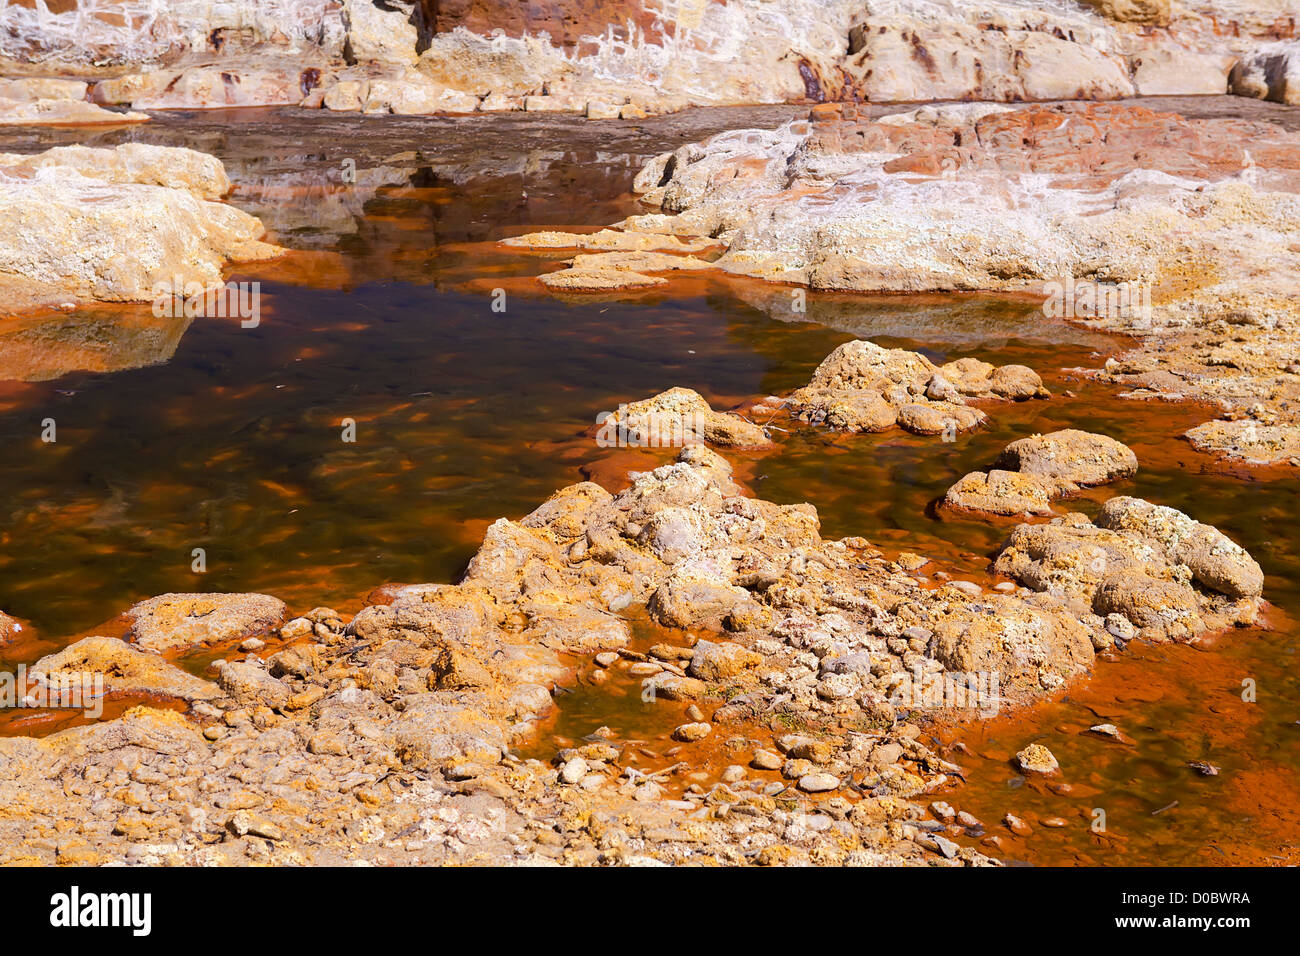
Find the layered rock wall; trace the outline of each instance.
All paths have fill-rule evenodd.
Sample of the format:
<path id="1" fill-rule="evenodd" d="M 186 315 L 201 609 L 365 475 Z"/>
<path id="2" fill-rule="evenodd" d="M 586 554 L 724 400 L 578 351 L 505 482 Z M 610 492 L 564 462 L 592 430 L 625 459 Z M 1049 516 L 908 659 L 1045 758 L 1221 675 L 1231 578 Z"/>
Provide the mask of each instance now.
<path id="1" fill-rule="evenodd" d="M 699 104 L 839 100 L 908 101 L 960 99 L 1009 101 L 1227 92 L 1232 68 L 1261 49 L 1294 42 L 1300 0 L 1278 0 L 1252 5 L 1204 0 L 1055 0 L 1047 4 L 1008 0 L 977 5 L 944 0 L 523 0 L 273 0 L 266 2 L 195 0 L 20 0 L 0 8 L 0 58 L 13 71 L 127 75 L 96 94 L 97 101 L 145 108 L 290 103 L 375 112 L 462 112 L 480 109 L 558 109 L 619 117 L 628 103 L 649 111 Z M 1279 84 L 1253 81 L 1248 69 L 1232 87 L 1245 95 L 1276 96 Z"/>

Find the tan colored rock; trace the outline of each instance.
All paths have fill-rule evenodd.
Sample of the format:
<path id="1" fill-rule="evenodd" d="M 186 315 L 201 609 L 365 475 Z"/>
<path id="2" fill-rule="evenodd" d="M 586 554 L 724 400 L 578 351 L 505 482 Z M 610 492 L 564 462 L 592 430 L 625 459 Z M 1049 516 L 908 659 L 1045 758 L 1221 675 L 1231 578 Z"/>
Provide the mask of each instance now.
<path id="1" fill-rule="evenodd" d="M 771 441 L 761 427 L 733 413 L 714 411 L 705 399 L 693 390 L 677 387 L 645 400 L 628 404 L 601 422 L 602 444 L 625 446 L 674 447 L 703 442 L 720 446 L 767 446 Z"/>
<path id="2" fill-rule="evenodd" d="M 1145 24 L 1163 26 L 1169 23 L 1171 15 L 1171 0 L 1085 0 L 1086 3 L 1094 8 L 1103 16 L 1119 22 Z"/>
<path id="3" fill-rule="evenodd" d="M 17 310 L 40 305 L 84 301 L 148 301 L 158 297 L 160 284 L 208 289 L 220 285 L 227 262 L 269 258 L 284 251 L 260 241 L 265 231 L 257 218 L 210 198 L 224 193 L 229 186 L 219 161 L 187 149 L 127 144 L 110 151 L 67 146 L 30 157 L 0 156 L 0 212 L 12 226 L 0 239 L 0 294 L 6 308 Z"/>
<path id="4" fill-rule="evenodd" d="M 228 193 L 231 185 L 222 163 L 216 157 L 183 147 L 165 147 L 139 143 L 126 143 L 114 148 L 85 147 L 80 145 L 56 147 L 34 154 L 0 154 L 0 168 L 17 175 L 44 169 L 69 169 L 81 176 L 107 183 L 150 185 L 186 191 L 201 199 L 218 200 Z"/>
<path id="5" fill-rule="evenodd" d="M 1016 754 L 1017 767 L 1026 774 L 1048 775 L 1056 773 L 1060 768 L 1056 758 L 1047 748 L 1040 744 L 1030 744 Z"/>
<path id="6" fill-rule="evenodd" d="M 22 623 L 0 611 L 0 648 L 13 642 L 23 629 Z"/>
<path id="7" fill-rule="evenodd" d="M 1049 503 L 1053 499 L 1074 494 L 1081 489 L 1129 477 L 1137 472 L 1137 457 L 1126 446 L 1105 436 L 1068 429 L 1044 435 L 1037 435 L 1011 443 L 1000 455 L 989 472 L 975 472 L 967 475 L 949 489 L 942 502 L 945 508 L 1002 515 L 1045 515 L 1054 513 Z"/>
<path id="8" fill-rule="evenodd" d="M 69 79 L 54 77 L 16 77 L 14 78 L 0 78 L 0 99 L 20 101 L 61 100 L 71 100 L 78 101 L 87 99 L 90 85 L 82 80 Z"/>
<path id="9" fill-rule="evenodd" d="M 1282 422 L 1264 423 L 1250 417 L 1231 421 L 1216 420 L 1196 426 L 1185 433 L 1185 437 L 1197 448 L 1255 464 L 1289 463 L 1300 466 L 1300 429 L 1295 422 Z"/>
<path id="10" fill-rule="evenodd" d="M 344 54 L 352 61 L 374 61 L 415 66 L 419 59 L 416 50 L 418 31 L 409 14 L 399 9 L 383 8 L 370 0 L 342 0 L 342 20 L 347 36 Z"/>
<path id="11" fill-rule="evenodd" d="M 368 93 L 368 84 L 362 80 L 342 79 L 323 92 L 322 106 L 332 111 L 349 112 L 358 112 L 362 110 L 366 101 Z"/>
<path id="12" fill-rule="evenodd" d="M 1133 81 L 1137 94 L 1143 96 L 1184 95 L 1221 95 L 1228 92 L 1229 74 L 1235 61 L 1231 56 L 1211 53 L 1203 54 L 1177 48 L 1159 48 L 1136 54 L 1130 60 L 1133 73 Z"/>
<path id="13" fill-rule="evenodd" d="M 171 593 L 149 599 L 134 606 L 126 613 L 131 624 L 127 634 L 128 640 L 146 650 L 162 653 L 187 650 L 191 648 L 236 643 L 251 636 L 259 636 L 279 627 L 286 618 L 286 606 L 276 598 L 261 594 Z"/>
<path id="14" fill-rule="evenodd" d="M 207 700 L 220 696 L 221 690 L 215 684 L 189 674 L 155 654 L 148 653 L 116 638 L 92 636 L 83 639 L 58 652 L 41 658 L 29 670 L 30 677 L 41 682 L 64 675 L 100 675 L 106 693 L 147 693 L 175 697 L 187 700 Z"/>
<path id="15" fill-rule="evenodd" d="M 1024 515 L 1049 515 L 1054 513 L 1050 503 L 1055 489 L 1054 484 L 1033 475 L 1026 475 L 1015 472 L 994 469 L 987 472 L 970 472 L 947 490 L 942 503 L 947 508 L 1007 516 Z"/>
<path id="16" fill-rule="evenodd" d="M 1231 92 L 1237 95 L 1269 100 L 1290 105 L 1300 105 L 1300 41 L 1291 41 L 1264 46 L 1242 57 L 1232 69 L 1230 77 Z"/>
<path id="17" fill-rule="evenodd" d="M 818 366 L 809 384 L 790 395 L 790 405 L 799 418 L 852 431 L 882 431 L 896 425 L 916 434 L 951 436 L 977 428 L 988 419 L 983 411 L 966 405 L 966 397 L 981 399 L 1043 397 L 1048 394 L 1035 372 L 1023 366 L 996 367 L 973 359 L 962 359 L 937 368 L 922 354 L 898 349 L 883 349 L 864 339 L 842 344 Z"/>
<path id="18" fill-rule="evenodd" d="M 421 115 L 447 113 L 472 113 L 478 109 L 478 98 L 462 91 L 442 86 L 413 71 L 409 71 L 405 74 L 392 78 L 374 78 L 366 84 L 362 110 L 367 113 L 380 113 L 389 112 L 400 115 Z"/>
<path id="19" fill-rule="evenodd" d="M 1094 523 L 1101 527 L 1117 531 L 1134 532 L 1159 545 L 1169 560 L 1185 565 L 1198 583 L 1209 589 L 1236 598 L 1256 598 L 1262 593 L 1263 573 L 1259 566 L 1245 550 L 1211 526 L 1200 523 L 1173 508 L 1156 505 L 1138 498 L 1116 497 L 1106 502 Z"/>
<path id="20" fill-rule="evenodd" d="M 1131 449 L 1112 438 L 1075 429 L 1066 429 L 1042 435 L 1036 435 L 1010 443 L 993 464 L 997 467 L 1047 479 L 1059 488 L 1090 487 L 1132 477 L 1138 471 L 1138 461 Z"/>
<path id="21" fill-rule="evenodd" d="M 646 289 L 668 284 L 667 280 L 657 276 L 650 276 L 628 270 L 611 269 L 580 270 L 576 269 L 566 269 L 539 276 L 539 281 L 549 289 L 559 291 L 585 293 Z"/>
<path id="22" fill-rule="evenodd" d="M 1034 590 L 1049 593 L 1099 615 L 1120 614 L 1137 626 L 1145 639 L 1187 641 L 1206 631 L 1253 623 L 1258 613 L 1263 576 L 1251 556 L 1216 530 L 1173 509 L 1132 498 L 1118 497 L 1106 502 L 1094 525 L 1080 514 L 1068 514 L 1045 525 L 1020 525 L 1011 533 L 995 561 L 994 568 Z"/>
<path id="23" fill-rule="evenodd" d="M 979 409 L 943 402 L 906 403 L 898 409 L 898 425 L 905 430 L 915 434 L 932 436 L 965 432 L 978 427 L 986 421 L 987 415 Z"/>
<path id="24" fill-rule="evenodd" d="M 577 249 L 607 251 L 675 253 L 681 255 L 691 255 L 712 250 L 720 250 L 725 246 L 716 240 L 702 237 L 680 237 L 672 235 L 603 229 L 593 233 L 572 233 L 556 231 L 544 231 L 506 238 L 500 241 L 502 246 L 532 249 Z"/>
<path id="25" fill-rule="evenodd" d="M 134 109 L 199 109 L 273 105 L 297 105 L 310 93 L 322 74 L 321 65 L 303 64 L 283 67 L 248 65 L 198 65 L 181 69 L 166 68 L 102 79 L 96 82 L 90 93 L 97 104 L 129 106 Z"/>
<path id="26" fill-rule="evenodd" d="M 734 679 L 762 663 L 761 656 L 737 644 L 700 641 L 695 646 L 689 670 L 692 676 L 705 681 L 724 681 Z"/>
<path id="27" fill-rule="evenodd" d="M 119 112 L 109 110 L 92 103 L 70 99 L 11 100 L 0 96 L 0 126 L 15 126 L 38 125 L 63 126 L 133 124 L 149 121 L 149 115 L 136 111 Z"/>

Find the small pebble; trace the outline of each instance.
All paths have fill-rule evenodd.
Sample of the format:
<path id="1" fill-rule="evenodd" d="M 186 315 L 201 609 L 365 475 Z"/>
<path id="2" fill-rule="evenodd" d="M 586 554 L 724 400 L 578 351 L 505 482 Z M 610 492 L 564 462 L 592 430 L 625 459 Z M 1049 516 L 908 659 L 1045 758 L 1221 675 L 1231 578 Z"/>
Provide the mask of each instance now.
<path id="1" fill-rule="evenodd" d="M 746 777 L 746 771 L 744 767 L 737 765 L 729 765 L 723 772 L 721 776 L 722 781 L 729 784 L 738 782 L 742 780 Z"/>
<path id="2" fill-rule="evenodd" d="M 586 775 L 588 771 L 587 761 L 581 757 L 572 757 L 562 768 L 560 772 L 560 778 L 564 783 L 572 785 L 579 783 Z"/>
<path id="3" fill-rule="evenodd" d="M 783 760 L 781 756 L 768 750 L 759 750 L 755 754 L 750 763 L 751 767 L 761 770 L 779 770 L 783 764 Z"/>
<path id="4" fill-rule="evenodd" d="M 710 734 L 712 729 L 710 724 L 702 722 L 693 722 L 681 725 L 674 729 L 672 736 L 675 740 L 686 742 L 692 742 L 701 740 Z"/>
<path id="5" fill-rule="evenodd" d="M 823 772 L 815 772 L 803 775 L 798 781 L 798 788 L 804 792 L 813 793 L 827 792 L 837 789 L 840 785 L 839 779 L 831 774 Z"/>

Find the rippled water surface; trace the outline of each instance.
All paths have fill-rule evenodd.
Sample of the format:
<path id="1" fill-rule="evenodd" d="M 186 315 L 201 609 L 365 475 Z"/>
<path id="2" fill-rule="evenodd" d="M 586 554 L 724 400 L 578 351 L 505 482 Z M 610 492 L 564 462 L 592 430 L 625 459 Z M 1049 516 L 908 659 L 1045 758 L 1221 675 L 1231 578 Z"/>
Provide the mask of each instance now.
<path id="1" fill-rule="evenodd" d="M 1153 863 L 1269 862 L 1294 859 L 1300 755 L 1300 684 L 1294 661 L 1300 570 L 1296 547 L 1300 481 L 1223 469 L 1176 437 L 1212 413 L 1195 407 L 1128 403 L 1069 369 L 1094 366 L 1123 343 L 1043 319 L 1032 303 L 967 297 L 811 297 L 807 316 L 790 315 L 788 290 L 696 277 L 651 294 L 567 300 L 544 295 L 532 277 L 548 265 L 544 257 L 501 253 L 490 242 L 531 228 L 610 222 L 640 210 L 625 190 L 646 157 L 722 128 L 778 122 L 793 110 L 702 111 L 643 124 L 508 117 L 469 120 L 309 119 L 284 111 L 169 116 L 154 125 L 99 136 L 194 146 L 222 157 L 236 185 L 232 201 L 260 215 L 293 256 L 240 278 L 262 281 L 261 325 L 245 330 L 235 319 L 155 320 L 148 306 L 76 310 L 0 324 L 0 608 L 28 622 L 46 644 L 11 648 L 11 663 L 101 625 L 141 598 L 172 590 L 256 590 L 277 594 L 299 611 L 322 603 L 353 611 L 376 584 L 454 579 L 492 519 L 524 515 L 558 487 L 589 476 L 617 488 L 627 470 L 668 460 L 670 453 L 598 450 L 590 433 L 597 414 L 677 384 L 696 388 L 719 407 L 799 386 L 831 348 L 855 335 L 924 351 L 940 363 L 964 355 L 1035 366 L 1056 394 L 1052 401 L 990 407 L 991 427 L 951 444 L 899 433 L 851 437 L 799 429 L 780 435 L 774 450 L 732 456 L 753 493 L 778 501 L 816 503 L 827 538 L 860 533 L 890 553 L 911 549 L 978 580 L 1007 525 L 937 519 L 929 505 L 960 475 L 987 465 L 1010 439 L 1066 426 L 1106 433 L 1131 445 L 1143 465 L 1138 477 L 1094 494 L 1138 494 L 1218 526 L 1254 553 L 1267 573 L 1268 628 L 1228 634 L 1202 648 L 1131 646 L 1063 699 L 984 724 L 936 730 L 969 780 L 944 799 L 979 816 L 1005 841 L 992 854 L 1030 862 Z M 626 737 L 645 737 L 652 762 L 675 713 L 649 710 L 619 682 L 565 696 L 550 747 L 607 725 Z M 1030 740 L 1043 740 L 1061 759 L 1065 788 L 1023 783 L 1007 761 Z M 1023 840 L 996 825 L 1008 810 L 1036 825 Z M 45 147 L 75 136 L 51 130 L 38 142 L 0 141 L 0 149 Z M 1085 733 L 1099 721 L 1121 726 L 1123 744 Z M 1186 766 L 1193 759 L 1218 764 L 1220 776 L 1202 778 Z M 1088 828 L 1096 807 L 1107 809 L 1107 833 Z M 43 420 L 56 421 L 57 443 L 40 441 Z M 205 549 L 207 573 L 191 570 L 193 548 Z M 1257 703 L 1240 700 L 1245 678 L 1259 686 Z M 505 289 L 505 312 L 492 310 L 493 290 Z M 356 423 L 356 442 L 342 441 L 347 419 Z"/>

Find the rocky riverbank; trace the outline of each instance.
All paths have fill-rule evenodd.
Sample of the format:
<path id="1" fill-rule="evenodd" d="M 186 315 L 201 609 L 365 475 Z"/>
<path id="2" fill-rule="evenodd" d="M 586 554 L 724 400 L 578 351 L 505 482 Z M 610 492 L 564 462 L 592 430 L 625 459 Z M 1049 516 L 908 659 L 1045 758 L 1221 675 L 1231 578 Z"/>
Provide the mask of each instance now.
<path id="1" fill-rule="evenodd" d="M 604 288 L 618 288 L 622 271 L 632 288 L 681 268 L 705 268 L 827 291 L 899 292 L 997 290 L 1042 295 L 1046 313 L 1133 336 L 1139 344 L 1093 374 L 1130 387 L 1132 397 L 1217 402 L 1225 416 L 1188 432 L 1195 445 L 1254 463 L 1298 463 L 1300 366 L 1296 362 L 1300 264 L 1299 136 L 1270 123 L 1221 118 L 1193 119 L 1130 106 L 1069 104 L 1020 108 L 978 105 L 928 107 L 879 118 L 860 116 L 854 106 L 826 106 L 774 130 L 738 130 L 664 154 L 645 167 L 635 183 L 645 202 L 662 211 L 621 221 L 625 246 L 704 238 L 726 244 L 707 259 L 680 253 L 655 259 L 624 253 L 579 256 L 567 270 L 545 277 L 552 288 L 566 273 L 602 274 Z"/>
<path id="2" fill-rule="evenodd" d="M 986 823 L 925 812 L 926 795 L 960 777 L 960 765 L 923 742 L 922 726 L 937 715 L 975 718 L 1054 693 L 1128 639 L 1180 640 L 1256 619 L 1262 578 L 1251 557 L 1215 531 L 1173 510 L 1130 498 L 1112 499 L 1094 525 L 1079 515 L 1016 528 L 994 563 L 1003 583 L 954 580 L 912 555 L 890 560 L 864 538 L 822 539 L 814 506 L 773 504 L 743 493 L 725 459 L 694 443 L 674 463 L 637 475 L 617 495 L 589 482 L 565 488 L 521 521 L 496 521 L 459 583 L 382 588 L 351 621 L 325 607 L 291 618 L 283 603 L 267 595 L 171 594 L 128 610 L 115 637 L 88 637 L 36 662 L 29 673 L 42 686 L 97 673 L 124 715 L 43 737 L 0 739 L 6 862 L 325 863 L 986 863 L 988 858 L 953 837 L 985 837 Z M 642 699 L 666 711 L 675 743 L 647 747 L 609 732 L 560 748 L 552 760 L 524 758 L 577 681 L 598 689 L 615 675 L 640 681 Z M 1085 456 L 1059 456 L 1058 473 L 1077 475 Z M 648 625 L 661 637 L 652 647 L 635 636 Z"/>

